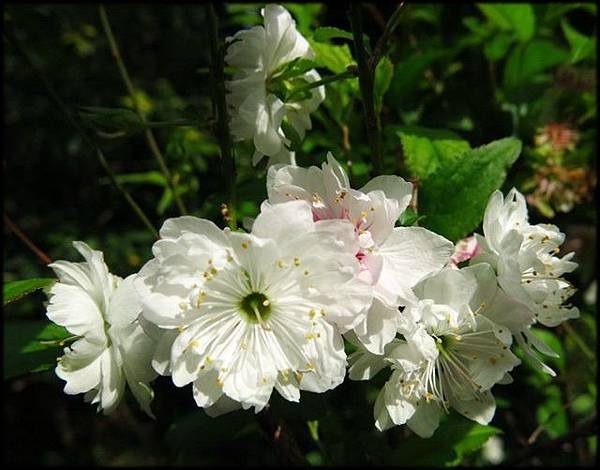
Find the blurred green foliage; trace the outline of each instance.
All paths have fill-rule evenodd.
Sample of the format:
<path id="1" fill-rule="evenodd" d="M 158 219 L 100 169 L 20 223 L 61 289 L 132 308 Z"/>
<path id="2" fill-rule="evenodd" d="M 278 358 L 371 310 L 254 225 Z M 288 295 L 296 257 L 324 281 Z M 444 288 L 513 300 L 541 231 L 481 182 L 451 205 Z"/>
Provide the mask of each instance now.
<path id="1" fill-rule="evenodd" d="M 499 407 L 491 426 L 481 426 L 451 413 L 431 440 L 420 440 L 404 427 L 380 433 L 373 426 L 372 408 L 378 389 L 386 380 L 384 371 L 371 383 L 346 383 L 324 394 L 303 393 L 300 405 L 287 402 L 273 394 L 271 409 L 285 419 L 310 464 L 483 465 L 517 458 L 528 445 L 563 436 L 596 414 L 596 213 L 594 209 L 596 161 L 596 7 L 594 3 L 478 4 L 409 4 L 405 6 L 388 53 L 376 70 L 376 105 L 381 114 L 385 171 L 411 179 L 421 189 L 416 207 L 402 215 L 401 223 L 426 225 L 455 240 L 476 228 L 483 209 L 474 192 L 490 192 L 510 166 L 503 190 L 515 186 L 527 195 L 532 222 L 556 223 L 568 235 L 564 252 L 575 251 L 580 267 L 570 278 L 579 290 L 572 302 L 581 309 L 581 318 L 555 329 L 537 332 L 561 357 L 549 360 L 559 375 L 553 379 L 526 364 L 516 371 L 512 385 L 494 387 Z M 44 295 L 40 291 L 6 307 L 4 328 L 5 426 L 11 431 L 4 443 L 5 462 L 24 464 L 154 465 L 159 464 L 277 464 L 277 459 L 251 412 L 236 412 L 213 420 L 197 409 L 188 389 L 176 389 L 166 377 L 156 380 L 155 423 L 126 405 L 111 416 L 100 416 L 78 396 L 66 396 L 52 370 L 30 375 L 26 371 L 51 367 L 66 334 L 44 326 Z M 103 251 L 111 271 L 122 276 L 138 270 L 151 256 L 152 238 L 108 180 L 90 148 L 64 118 L 22 56 L 5 39 L 5 179 L 4 210 L 30 238 L 53 259 L 75 259 L 71 240 L 82 240 Z M 213 128 L 205 6 L 191 5 L 110 5 L 107 10 L 135 88 L 135 98 L 155 135 L 190 213 L 226 225 L 220 205 L 227 199 Z M 136 115 L 102 31 L 96 7 L 69 5 L 13 5 L 4 9 L 4 25 L 19 41 L 69 108 L 81 112 L 121 183 L 129 190 L 157 228 L 166 217 L 179 215 L 170 189 L 146 145 Z M 300 165 L 320 165 L 329 150 L 346 165 L 354 188 L 370 180 L 372 165 L 356 78 L 328 84 L 326 100 L 312 117 L 313 124 L 296 156 Z M 341 73 L 354 62 L 348 18 L 342 5 L 286 4 L 312 46 L 321 75 Z M 238 218 L 255 217 L 265 196 L 265 166 L 251 167 L 252 145 L 240 142 L 236 147 Z M 4 281 L 53 276 L 6 226 L 3 245 Z M 536 465 L 590 464 L 595 460 L 596 436 L 545 449 L 521 462 Z M 262 4 L 220 4 L 223 36 L 259 23 Z M 375 44 L 395 5 L 367 4 L 364 14 L 368 43 Z M 490 145 L 513 145 L 513 151 L 485 154 L 489 165 L 482 166 L 483 145 L 513 136 Z"/>

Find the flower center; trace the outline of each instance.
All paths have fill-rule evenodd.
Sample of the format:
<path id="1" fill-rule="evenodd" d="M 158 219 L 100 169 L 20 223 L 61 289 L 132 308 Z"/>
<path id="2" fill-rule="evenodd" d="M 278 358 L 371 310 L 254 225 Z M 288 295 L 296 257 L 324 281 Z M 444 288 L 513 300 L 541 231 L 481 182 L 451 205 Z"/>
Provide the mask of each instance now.
<path id="1" fill-rule="evenodd" d="M 436 346 L 438 350 L 442 353 L 446 352 L 452 349 L 453 345 L 458 341 L 451 335 L 443 335 L 445 336 L 438 337 L 436 342 Z"/>
<path id="2" fill-rule="evenodd" d="M 241 300 L 239 306 L 243 317 L 251 323 L 262 323 L 267 320 L 271 313 L 271 305 L 269 299 L 264 294 L 257 292 L 252 292 Z"/>

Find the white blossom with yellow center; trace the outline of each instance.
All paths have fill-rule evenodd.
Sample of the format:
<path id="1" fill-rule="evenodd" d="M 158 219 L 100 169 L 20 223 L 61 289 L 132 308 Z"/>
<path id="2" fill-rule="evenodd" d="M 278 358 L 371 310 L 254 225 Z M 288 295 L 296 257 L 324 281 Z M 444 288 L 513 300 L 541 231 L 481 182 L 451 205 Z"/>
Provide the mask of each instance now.
<path id="1" fill-rule="evenodd" d="M 438 426 L 440 414 L 453 408 L 468 418 L 486 425 L 494 415 L 495 403 L 490 390 L 494 384 L 510 382 L 509 371 L 521 362 L 510 350 L 512 337 L 508 329 L 491 321 L 485 314 L 489 304 L 503 294 L 497 287 L 493 270 L 486 263 L 475 266 L 459 270 L 448 267 L 419 283 L 414 289 L 419 301 L 404 310 L 400 331 L 405 339 L 396 339 L 387 346 L 384 356 L 376 356 L 361 348 L 350 357 L 350 377 L 359 380 L 369 379 L 388 364 L 394 370 L 376 400 L 374 414 L 377 428 L 382 431 L 394 425 L 406 424 L 421 437 L 430 437 Z"/>
<path id="2" fill-rule="evenodd" d="M 194 396 L 198 405 L 214 415 L 240 405 L 245 409 L 253 406 L 257 413 L 266 405 L 274 387 L 287 400 L 298 401 L 300 389 L 319 392 L 333 388 L 344 380 L 346 361 L 342 337 L 332 323 L 337 320 L 351 325 L 361 320 L 360 315 L 372 299 L 369 287 L 354 277 L 360 266 L 354 255 L 353 228 L 345 223 L 313 224 L 310 206 L 301 200 L 263 210 L 256 220 L 251 234 L 221 230 L 210 221 L 188 216 L 166 220 L 160 232 L 161 238 L 153 247 L 154 258 L 139 273 L 135 284 L 142 297 L 145 318 L 165 331 L 157 349 L 154 364 L 158 372 L 171 375 L 174 384 L 181 387 L 193 382 Z"/>

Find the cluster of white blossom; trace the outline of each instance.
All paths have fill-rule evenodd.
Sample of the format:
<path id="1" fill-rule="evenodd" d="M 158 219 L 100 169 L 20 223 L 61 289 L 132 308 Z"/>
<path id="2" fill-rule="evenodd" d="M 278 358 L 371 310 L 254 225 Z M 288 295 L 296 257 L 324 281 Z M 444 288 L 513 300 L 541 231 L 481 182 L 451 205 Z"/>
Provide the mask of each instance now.
<path id="1" fill-rule="evenodd" d="M 353 189 L 343 168 L 330 153 L 322 167 L 302 168 L 290 163 L 270 166 L 267 176 L 268 197 L 248 233 L 220 228 L 210 221 L 191 216 L 166 219 L 152 248 L 153 257 L 138 273 L 123 280 L 109 273 L 101 253 L 80 242 L 73 243 L 87 261 L 81 264 L 62 261 L 51 264 L 59 279 L 50 292 L 48 317 L 78 337 L 60 359 L 55 373 L 66 382 L 65 393 L 82 394 L 107 414 L 117 406 L 127 383 L 143 409 L 150 415 L 151 382 L 158 374 L 170 376 L 175 387 L 191 385 L 196 404 L 212 417 L 238 408 L 263 410 L 275 390 L 288 401 L 300 401 L 300 390 L 323 392 L 338 386 L 344 379 L 367 380 L 388 367 L 391 375 L 374 404 L 375 425 L 380 430 L 405 423 L 423 438 L 433 435 L 441 413 L 452 409 L 482 424 L 490 422 L 496 405 L 490 389 L 496 384 L 510 383 L 510 371 L 521 362 L 512 352 L 513 338 L 543 370 L 553 373 L 534 352 L 555 353 L 531 333 L 532 324 L 552 326 L 579 315 L 577 309 L 562 304 L 574 291 L 561 275 L 576 268 L 571 255 L 556 257 L 564 237 L 554 225 L 529 225 L 525 200 L 514 188 L 504 200 L 499 190 L 492 194 L 484 216 L 483 231 L 457 251 L 449 240 L 422 227 L 395 227 L 412 200 L 412 184 L 395 175 L 378 176 L 359 189 Z M 290 108 L 268 93 L 269 74 L 280 65 L 310 53 L 305 39 L 298 34 L 287 10 L 271 4 L 264 9 L 265 26 L 238 33 L 228 52 L 228 60 L 245 72 L 235 85 L 238 109 L 232 132 L 241 137 L 253 137 L 258 153 L 276 157 L 286 148 L 279 127 L 279 108 L 308 115 L 307 109 Z M 354 345 L 354 352 L 346 357 L 344 340 Z M 458 265 L 470 258 L 468 266 Z"/>
<path id="2" fill-rule="evenodd" d="M 269 156 L 269 163 L 295 163 L 294 153 L 290 149 L 291 142 L 282 129 L 282 121 L 288 123 L 302 140 L 307 129 L 311 129 L 310 113 L 316 110 L 325 97 L 325 90 L 322 85 L 311 89 L 307 98 L 285 102 L 281 92 L 293 86 L 292 81 L 284 79 L 281 73 L 286 64 L 298 59 L 314 59 L 314 54 L 305 38 L 297 31 L 295 22 L 288 11 L 281 6 L 269 4 L 261 11 L 264 21 L 264 26 L 256 26 L 248 30 L 239 31 L 232 37 L 227 39 L 229 44 L 225 58 L 226 63 L 238 70 L 232 80 L 227 83 L 228 94 L 227 99 L 231 117 L 230 129 L 234 139 L 238 141 L 252 139 L 256 150 L 253 157 L 253 163 L 257 164 L 264 156 Z M 318 82 L 321 78 L 316 70 L 312 69 L 294 77 L 293 82 L 300 83 Z"/>

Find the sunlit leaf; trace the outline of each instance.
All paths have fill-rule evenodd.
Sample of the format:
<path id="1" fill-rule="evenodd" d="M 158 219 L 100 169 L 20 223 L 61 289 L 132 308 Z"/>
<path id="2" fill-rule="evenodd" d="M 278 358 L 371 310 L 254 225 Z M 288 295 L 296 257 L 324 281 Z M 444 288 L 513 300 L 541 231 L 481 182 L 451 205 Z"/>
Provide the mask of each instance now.
<path id="1" fill-rule="evenodd" d="M 34 279 L 22 280 L 5 282 L 3 288 L 3 305 L 6 305 L 19 299 L 37 290 L 51 286 L 56 280 L 52 278 L 36 278 Z"/>

